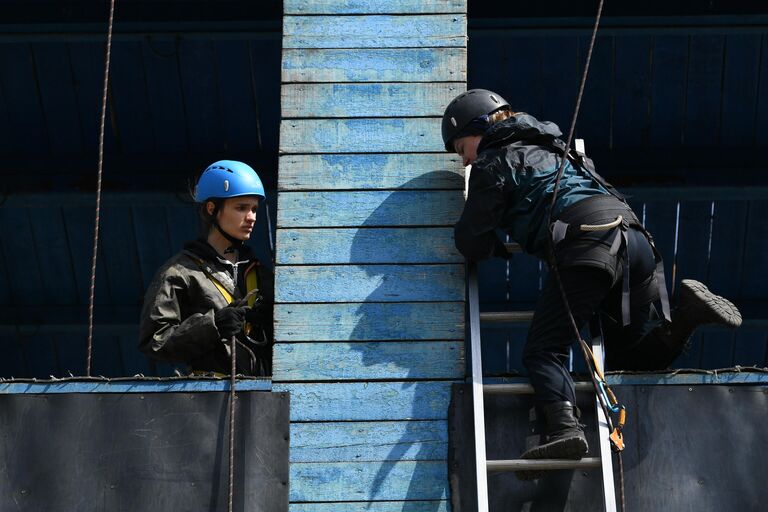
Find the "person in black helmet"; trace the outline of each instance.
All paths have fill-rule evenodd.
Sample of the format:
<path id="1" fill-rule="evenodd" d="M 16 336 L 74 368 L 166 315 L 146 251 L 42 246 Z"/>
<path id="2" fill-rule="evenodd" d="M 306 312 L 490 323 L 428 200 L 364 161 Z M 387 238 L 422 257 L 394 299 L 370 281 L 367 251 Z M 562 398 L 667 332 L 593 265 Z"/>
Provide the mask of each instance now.
<path id="1" fill-rule="evenodd" d="M 446 151 L 458 153 L 471 168 L 466 205 L 455 227 L 455 245 L 468 260 L 480 260 L 494 256 L 509 257 L 495 230 L 506 232 L 526 252 L 557 266 L 576 325 L 581 329 L 595 313 L 601 313 L 604 323 L 608 369 L 647 370 L 665 369 L 679 355 L 696 327 L 709 322 L 738 327 L 742 318 L 735 305 L 709 291 L 701 282 L 683 279 L 676 309 L 670 316 L 661 260 L 650 236 L 620 194 L 595 172 L 591 159 L 572 150 L 567 153 L 557 125 L 514 110 L 498 93 L 476 88 L 457 96 L 447 107 L 441 125 Z M 546 426 L 541 444 L 525 452 L 521 458 L 582 458 L 589 448 L 578 420 L 574 387 L 567 365 L 569 349 L 575 338 L 556 279 L 551 272 L 536 306 L 522 358 L 535 391 L 535 405 Z M 551 217 L 549 211 L 558 170 L 563 157 L 567 159 Z M 536 472 L 520 472 L 521 478 L 537 478 Z"/>
<path id="2" fill-rule="evenodd" d="M 146 293 L 140 321 L 140 349 L 149 356 L 158 360 L 187 364 L 193 374 L 226 376 L 231 373 L 230 339 L 236 337 L 236 373 L 250 376 L 265 376 L 271 374 L 273 274 L 262 266 L 245 243 L 251 236 L 260 202 L 264 199 L 264 188 L 256 172 L 243 162 L 222 160 L 211 165 L 200 175 L 195 192 L 195 199 L 200 205 L 200 215 L 203 226 L 203 236 L 186 244 L 181 252 L 174 256 L 159 269 Z"/>

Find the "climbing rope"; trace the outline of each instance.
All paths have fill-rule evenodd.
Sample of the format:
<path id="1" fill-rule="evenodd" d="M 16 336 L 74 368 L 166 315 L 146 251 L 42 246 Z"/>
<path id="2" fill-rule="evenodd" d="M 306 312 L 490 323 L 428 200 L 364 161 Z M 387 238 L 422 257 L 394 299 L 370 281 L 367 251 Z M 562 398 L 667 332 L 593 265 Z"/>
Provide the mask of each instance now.
<path id="1" fill-rule="evenodd" d="M 587 343 L 582 338 L 571 309 L 555 258 L 554 239 L 548 236 L 550 251 L 550 266 L 558 284 L 569 320 L 586 362 L 591 369 L 590 377 L 600 404 L 612 431 L 611 440 L 618 457 L 620 481 L 620 495 L 621 511 L 625 510 L 623 466 L 621 456 L 621 449 L 623 449 L 623 440 L 621 436 L 621 429 L 626 418 L 626 412 L 623 407 L 618 404 L 615 397 L 606 383 L 599 365 L 595 359 Z M 582 75 L 565 147 L 565 151 L 559 166 L 548 214 L 548 225 L 552 225 L 552 213 L 554 209 L 561 180 L 573 140 L 574 133 L 584 91 L 603 8 L 604 0 L 600 0 L 595 19 Z M 620 411 L 619 427 L 613 429 L 611 419 L 612 408 Z"/>
<path id="2" fill-rule="evenodd" d="M 235 424 L 236 372 L 236 336 L 233 335 L 230 340 L 231 360 L 230 386 L 229 429 L 229 466 L 228 499 L 228 512 L 233 512 L 234 482 L 235 471 L 234 464 L 234 446 Z"/>
<path id="3" fill-rule="evenodd" d="M 115 0 L 111 0 L 105 56 L 103 90 L 101 108 L 97 181 L 93 250 L 90 281 L 88 320 L 87 356 L 86 367 L 86 376 L 91 377 L 93 338 L 93 327 L 94 305 L 96 273 L 99 233 L 103 162 L 106 105 L 108 93 L 110 61 L 115 5 Z"/>

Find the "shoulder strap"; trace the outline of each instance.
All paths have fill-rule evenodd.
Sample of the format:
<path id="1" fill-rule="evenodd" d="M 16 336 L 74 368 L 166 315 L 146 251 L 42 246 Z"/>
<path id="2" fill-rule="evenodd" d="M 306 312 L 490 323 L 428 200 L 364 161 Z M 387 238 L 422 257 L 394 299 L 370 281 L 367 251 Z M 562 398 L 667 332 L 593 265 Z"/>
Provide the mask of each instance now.
<path id="1" fill-rule="evenodd" d="M 217 288 L 229 305 L 234 301 L 233 295 L 225 288 L 223 284 L 213 277 L 213 276 L 207 269 L 202 259 L 194 258 L 200 269 L 212 283 Z"/>

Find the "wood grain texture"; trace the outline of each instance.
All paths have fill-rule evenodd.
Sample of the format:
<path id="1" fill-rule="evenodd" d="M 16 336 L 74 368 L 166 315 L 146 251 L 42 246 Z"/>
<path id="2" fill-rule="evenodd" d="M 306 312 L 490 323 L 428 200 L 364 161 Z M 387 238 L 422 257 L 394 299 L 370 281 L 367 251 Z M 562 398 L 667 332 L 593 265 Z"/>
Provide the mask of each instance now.
<path id="1" fill-rule="evenodd" d="M 405 460 L 442 460 L 447 458 L 448 446 L 447 421 L 383 421 L 381 422 L 347 422 L 295 423 L 291 425 L 290 455 L 292 463 L 305 462 L 351 462 Z"/>
<path id="2" fill-rule="evenodd" d="M 311 227 L 353 227 L 366 226 L 370 227 L 425 226 L 452 226 L 458 218 L 463 207 L 464 199 L 461 191 L 405 191 L 321 192 L 280 192 L 278 199 L 278 226 L 282 228 Z"/>
<path id="3" fill-rule="evenodd" d="M 343 118 L 360 117 L 364 118 L 379 117 L 435 117 L 442 116 L 447 105 L 456 96 L 467 89 L 463 83 L 336 83 L 332 84 L 320 83 L 284 84 L 281 93 L 282 118 Z"/>
<path id="4" fill-rule="evenodd" d="M 276 303 L 336 302 L 383 302 L 434 301 L 460 301 L 464 299 L 464 265 L 344 265 L 342 266 L 284 266 L 276 268 Z"/>
<path id="5" fill-rule="evenodd" d="M 448 302 L 446 303 L 373 303 L 351 304 L 279 304 L 275 306 L 275 337 L 278 342 L 313 341 L 346 341 L 411 340 L 425 339 L 442 340 L 462 340 L 464 336 L 464 302 Z"/>
<path id="6" fill-rule="evenodd" d="M 410 48 L 433 47 L 466 47 L 466 14 L 449 14 L 433 15 L 373 15 L 331 16 L 287 16 L 283 18 L 283 48 Z"/>
<path id="7" fill-rule="evenodd" d="M 390 14 L 439 13 L 467 13 L 467 0 L 424 0 L 416 2 L 409 0 L 348 0 L 341 2 L 334 0 L 284 0 L 284 14 L 288 15 L 305 14 L 364 14 L 368 13 L 379 14 L 386 13 Z"/>
<path id="8" fill-rule="evenodd" d="M 420 48 L 411 49 L 283 49 L 282 70 L 282 83 L 296 82 L 466 82 L 466 48 L 446 48 L 442 49 Z"/>
<path id="9" fill-rule="evenodd" d="M 447 420 L 451 381 L 433 381 L 409 382 L 400 382 L 316 383 L 273 383 L 273 391 L 280 392 L 286 391 L 291 393 L 291 422 L 324 421 L 438 420 Z"/>
<path id="10" fill-rule="evenodd" d="M 277 231 L 277 263 L 281 265 L 306 264 L 327 264 L 350 263 L 360 264 L 383 263 L 462 263 L 464 259 L 455 247 L 452 228 L 335 228 L 321 229 L 281 229 Z"/>
<path id="11" fill-rule="evenodd" d="M 284 191 L 353 189 L 453 189 L 464 190 L 464 168 L 461 164 L 461 159 L 455 154 L 439 153 L 437 154 L 338 154 L 316 155 L 284 155 L 280 157 L 279 190 Z"/>
<path id="12" fill-rule="evenodd" d="M 448 497 L 447 461 L 402 461 L 373 463 L 369 462 L 317 463 L 293 463 L 290 467 L 290 500 L 305 502 L 309 501 L 398 500 L 440 500 Z"/>
<path id="13" fill-rule="evenodd" d="M 465 366 L 463 341 L 442 342 L 438 341 L 416 341 L 398 342 L 319 343 L 317 342 L 282 344 L 275 345 L 273 353 L 273 381 L 329 381 L 396 379 L 463 379 Z"/>
<path id="14" fill-rule="evenodd" d="M 449 512 L 450 508 L 446 500 L 432 501 L 410 501 L 375 501 L 351 502 L 345 503 L 341 502 L 331 503 L 289 503 L 289 512 L 401 512 L 406 509 L 409 512 Z"/>
<path id="15" fill-rule="evenodd" d="M 282 120 L 280 127 L 280 153 L 370 153 L 393 152 L 444 152 L 445 148 L 441 137 L 440 118 L 378 118 L 374 119 L 300 119 Z"/>

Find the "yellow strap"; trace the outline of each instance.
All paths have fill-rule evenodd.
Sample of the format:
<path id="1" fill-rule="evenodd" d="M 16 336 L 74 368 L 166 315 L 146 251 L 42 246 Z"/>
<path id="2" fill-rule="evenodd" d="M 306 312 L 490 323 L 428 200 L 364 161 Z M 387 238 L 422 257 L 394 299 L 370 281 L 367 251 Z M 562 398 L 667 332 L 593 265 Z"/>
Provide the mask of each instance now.
<path id="1" fill-rule="evenodd" d="M 255 289 L 259 290 L 258 274 L 257 269 L 255 264 L 254 264 L 247 269 L 245 273 L 246 283 L 246 294 Z M 248 300 L 248 305 L 253 306 L 257 298 L 257 294 L 253 294 Z"/>
<path id="2" fill-rule="evenodd" d="M 196 259 L 197 263 L 208 278 L 216 287 L 228 303 L 231 304 L 234 300 L 233 295 L 216 279 L 206 270 L 203 260 L 199 259 Z M 246 282 L 246 293 L 248 293 L 255 289 L 258 290 L 259 286 L 258 279 L 258 273 L 255 269 L 257 264 L 253 263 L 245 272 Z M 255 293 L 248 300 L 248 306 L 253 306 L 257 298 Z"/>

